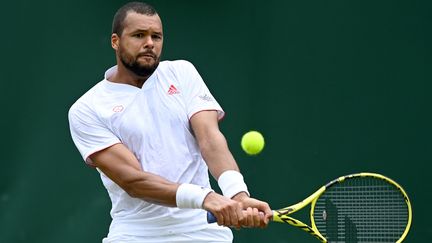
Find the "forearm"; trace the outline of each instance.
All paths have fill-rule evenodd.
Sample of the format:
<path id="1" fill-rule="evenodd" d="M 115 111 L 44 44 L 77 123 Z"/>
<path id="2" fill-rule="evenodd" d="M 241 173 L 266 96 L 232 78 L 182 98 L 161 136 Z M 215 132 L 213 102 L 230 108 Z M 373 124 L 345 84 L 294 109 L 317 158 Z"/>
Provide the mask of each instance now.
<path id="1" fill-rule="evenodd" d="M 208 196 L 204 201 L 204 208 L 214 214 L 218 220 L 218 224 L 237 227 L 242 225 L 255 227 L 260 226 L 261 218 L 258 211 L 262 211 L 271 216 L 271 211 L 267 204 L 263 204 L 254 199 L 249 197 L 248 190 L 236 162 L 229 149 L 225 138 L 219 129 L 217 111 L 202 111 L 192 116 L 190 122 L 200 147 L 201 153 L 208 166 L 209 169 L 222 191 L 224 196 L 213 193 L 208 194 Z M 224 204 L 224 210 L 221 210 L 221 204 Z M 242 210 L 247 210 L 245 216 Z M 268 223 L 268 217 L 264 225 Z"/>
<path id="2" fill-rule="evenodd" d="M 210 171 L 214 177 L 218 182 L 218 184 L 222 191 L 224 196 L 231 198 L 238 195 L 240 197 L 246 196 L 247 198 L 249 194 L 247 186 L 244 182 L 243 176 L 240 174 L 238 166 L 229 150 L 225 139 L 223 135 L 218 131 L 213 131 L 213 134 L 208 134 L 207 139 L 202 139 L 202 141 L 206 141 L 201 145 L 201 150 L 204 158 L 206 161 Z"/>
<path id="3" fill-rule="evenodd" d="M 121 186 L 131 197 L 140 198 L 144 200 L 152 203 L 166 206 L 175 207 L 176 205 L 176 194 L 179 184 L 174 183 L 167 180 L 157 175 L 149 173 L 143 172 L 137 172 L 137 175 L 126 182 Z"/>
<path id="4" fill-rule="evenodd" d="M 146 172 L 142 170 L 138 161 L 132 153 L 122 144 L 116 144 L 104 150 L 97 152 L 90 157 L 96 167 L 97 167 L 114 182 L 132 197 L 139 198 L 150 202 L 167 206 L 176 206 L 176 192 L 179 185 L 154 174 Z"/>
<path id="5" fill-rule="evenodd" d="M 231 170 L 239 171 L 237 164 L 233 156 L 229 150 L 226 140 L 222 133 L 218 130 L 212 132 L 211 130 L 212 134 L 208 134 L 205 138 L 200 141 L 199 144 L 202 155 L 204 159 L 207 163 L 210 172 L 216 180 L 217 180 L 224 171 Z"/>
<path id="6" fill-rule="evenodd" d="M 206 161 L 211 172 L 218 181 L 219 186 L 226 198 L 230 198 L 235 201 L 240 202 L 241 216 L 234 217 L 234 221 L 228 221 L 227 225 L 233 225 L 238 228 L 238 224 L 250 227 L 266 227 L 269 221 L 272 216 L 272 212 L 268 204 L 259 200 L 250 197 L 247 187 L 243 180 L 243 176 L 239 173 L 237 173 L 239 170 L 238 166 L 228 148 L 224 137 L 219 131 L 207 137 L 200 145 L 203 157 Z M 223 225 L 227 224 L 223 220 L 227 218 L 231 220 L 229 217 L 223 216 L 223 213 L 217 213 L 209 208 L 205 207 L 205 209 L 210 211 L 216 216 L 219 224 Z M 211 194 L 209 197 L 215 195 Z"/>

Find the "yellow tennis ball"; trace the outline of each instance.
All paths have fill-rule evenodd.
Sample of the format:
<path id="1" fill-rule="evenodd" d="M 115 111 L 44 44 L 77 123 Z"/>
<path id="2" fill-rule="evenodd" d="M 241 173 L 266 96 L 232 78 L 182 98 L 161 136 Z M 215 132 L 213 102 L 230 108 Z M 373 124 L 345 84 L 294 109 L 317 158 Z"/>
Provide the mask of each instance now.
<path id="1" fill-rule="evenodd" d="M 242 136 L 241 142 L 241 146 L 244 151 L 248 154 L 251 155 L 255 155 L 261 152 L 265 145 L 264 138 L 260 132 L 256 131 L 250 131 L 246 133 Z"/>

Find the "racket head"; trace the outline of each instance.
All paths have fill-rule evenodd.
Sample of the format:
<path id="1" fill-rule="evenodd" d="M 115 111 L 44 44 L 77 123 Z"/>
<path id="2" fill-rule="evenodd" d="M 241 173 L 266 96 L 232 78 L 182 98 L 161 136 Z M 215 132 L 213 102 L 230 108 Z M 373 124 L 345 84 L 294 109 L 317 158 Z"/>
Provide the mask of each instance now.
<path id="1" fill-rule="evenodd" d="M 311 203 L 311 220 L 312 228 L 316 229 L 329 242 L 401 242 L 407 235 L 411 225 L 412 217 L 412 213 L 411 204 L 407 194 L 401 186 L 391 179 L 379 174 L 373 173 L 358 173 L 341 177 L 327 184 L 324 191 Z"/>

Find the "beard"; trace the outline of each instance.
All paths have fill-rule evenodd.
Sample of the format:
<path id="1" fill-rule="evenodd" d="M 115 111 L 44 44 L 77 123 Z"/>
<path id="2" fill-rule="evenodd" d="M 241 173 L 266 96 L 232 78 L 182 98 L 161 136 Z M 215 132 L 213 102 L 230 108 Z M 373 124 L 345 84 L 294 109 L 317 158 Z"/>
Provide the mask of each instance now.
<path id="1" fill-rule="evenodd" d="M 120 60 L 125 67 L 136 75 L 142 77 L 149 77 L 155 71 L 159 64 L 160 60 L 160 56 L 155 56 L 157 55 L 150 51 L 138 54 L 135 58 L 131 55 L 130 55 L 125 51 L 121 49 L 119 51 Z M 138 61 L 139 57 L 146 55 L 150 55 L 149 54 L 153 56 L 154 62 L 152 63 L 143 64 Z"/>

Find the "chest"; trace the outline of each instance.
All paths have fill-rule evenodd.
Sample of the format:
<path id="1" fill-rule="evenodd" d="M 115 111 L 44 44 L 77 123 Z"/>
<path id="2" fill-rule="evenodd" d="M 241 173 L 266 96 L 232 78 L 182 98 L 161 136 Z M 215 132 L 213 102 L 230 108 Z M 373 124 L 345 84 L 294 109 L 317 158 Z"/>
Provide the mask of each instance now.
<path id="1" fill-rule="evenodd" d="M 186 110 L 185 103 L 180 93 L 172 92 L 168 92 L 163 89 L 151 89 L 137 93 L 137 94 L 124 100 L 125 102 L 116 106 L 115 110 L 109 118 L 109 123 L 114 134 L 123 142 L 131 146 L 135 143 L 144 143 L 150 141 L 154 144 L 162 143 L 162 140 L 167 137 L 177 136 L 190 131 L 190 126 Z"/>

